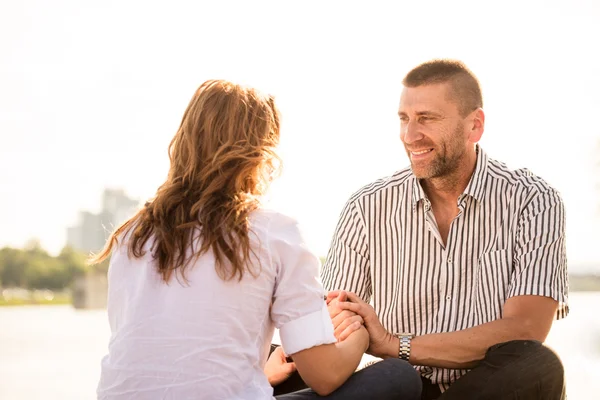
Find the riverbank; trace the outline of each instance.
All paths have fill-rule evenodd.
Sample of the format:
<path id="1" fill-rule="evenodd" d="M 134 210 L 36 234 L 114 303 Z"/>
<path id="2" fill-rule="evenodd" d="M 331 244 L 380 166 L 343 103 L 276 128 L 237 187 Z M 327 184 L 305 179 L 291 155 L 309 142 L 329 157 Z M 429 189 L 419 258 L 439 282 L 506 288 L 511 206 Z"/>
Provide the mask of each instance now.
<path id="1" fill-rule="evenodd" d="M 65 298 L 61 298 L 48 300 L 30 300 L 14 299 L 8 300 L 0 299 L 0 307 L 7 306 L 16 306 L 39 305 L 69 305 L 73 302 L 70 297 Z"/>
<path id="2" fill-rule="evenodd" d="M 38 305 L 68 305 L 72 304 L 72 296 L 70 292 L 66 291 L 56 292 L 49 290 L 32 290 L 34 291 L 23 289 L 5 289 L 0 291 L 0 306 L 15 306 Z"/>
<path id="3" fill-rule="evenodd" d="M 587 274 L 583 275 L 575 274 L 571 274 L 569 277 L 569 286 L 570 292 L 600 292 L 600 273 L 596 274 Z"/>

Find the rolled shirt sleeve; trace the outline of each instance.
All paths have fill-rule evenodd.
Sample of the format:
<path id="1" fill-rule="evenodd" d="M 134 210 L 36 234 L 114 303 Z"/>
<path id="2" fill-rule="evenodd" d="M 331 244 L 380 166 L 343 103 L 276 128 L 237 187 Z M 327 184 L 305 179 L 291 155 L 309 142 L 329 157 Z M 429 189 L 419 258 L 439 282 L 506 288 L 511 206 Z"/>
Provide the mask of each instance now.
<path id="1" fill-rule="evenodd" d="M 563 202 L 558 192 L 554 190 L 549 190 L 537 194 L 530 200 L 520 217 L 514 257 L 515 271 L 509 289 L 508 297 L 523 295 L 536 295 L 550 297 L 559 302 L 556 318 L 560 319 L 568 315 L 568 280 L 565 235 L 565 214 Z"/>
<path id="2" fill-rule="evenodd" d="M 277 273 L 271 310 L 271 317 L 279 333 L 284 351 L 288 354 L 293 354 L 312 347 L 336 342 L 333 329 L 333 325 L 329 316 L 324 298 L 324 290 L 318 278 L 320 262 L 317 256 L 309 250 L 297 222 L 291 218 L 280 216 L 272 221 L 269 231 L 269 247 Z"/>

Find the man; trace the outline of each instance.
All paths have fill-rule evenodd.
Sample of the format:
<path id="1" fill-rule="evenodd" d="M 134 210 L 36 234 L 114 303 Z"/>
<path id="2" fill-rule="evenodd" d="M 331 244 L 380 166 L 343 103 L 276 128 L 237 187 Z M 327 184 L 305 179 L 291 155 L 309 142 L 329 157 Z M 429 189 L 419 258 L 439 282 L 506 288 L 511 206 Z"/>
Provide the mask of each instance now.
<path id="1" fill-rule="evenodd" d="M 484 130 L 484 116 L 480 86 L 475 76 L 463 63 L 451 60 L 434 60 L 417 66 L 404 77 L 399 109 L 400 135 L 410 161 L 410 167 L 363 187 L 349 199 L 342 213 L 321 275 L 325 288 L 331 292 L 328 297 L 330 314 L 337 332 L 343 328 L 344 320 L 357 314 L 363 318 L 370 335 L 369 353 L 380 358 L 398 357 L 407 360 L 417 368 L 423 380 L 423 399 L 564 399 L 564 375 L 561 362 L 553 352 L 542 345 L 555 318 L 562 318 L 568 313 L 564 207 L 560 195 L 543 180 L 524 169 L 511 171 L 503 164 L 488 157 L 478 144 Z"/>

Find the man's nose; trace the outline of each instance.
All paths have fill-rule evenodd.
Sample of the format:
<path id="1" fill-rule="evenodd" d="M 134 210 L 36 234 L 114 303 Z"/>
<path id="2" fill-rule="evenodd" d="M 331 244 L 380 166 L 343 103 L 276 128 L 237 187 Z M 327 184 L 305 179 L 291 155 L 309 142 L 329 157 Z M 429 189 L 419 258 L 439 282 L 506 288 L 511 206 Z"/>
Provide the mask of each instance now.
<path id="1" fill-rule="evenodd" d="M 403 132 L 402 133 L 402 141 L 407 144 L 411 144 L 418 141 L 422 139 L 423 137 L 418 128 L 418 123 L 411 121 L 407 122 L 402 128 Z"/>

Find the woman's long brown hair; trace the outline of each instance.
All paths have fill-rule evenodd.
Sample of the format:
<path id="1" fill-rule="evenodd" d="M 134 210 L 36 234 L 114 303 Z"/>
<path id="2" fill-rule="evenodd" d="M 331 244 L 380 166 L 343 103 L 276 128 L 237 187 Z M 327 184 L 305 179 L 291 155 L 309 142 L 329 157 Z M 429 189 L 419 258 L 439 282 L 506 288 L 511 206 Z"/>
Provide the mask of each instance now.
<path id="1" fill-rule="evenodd" d="M 170 168 L 167 180 L 159 187 L 155 196 L 135 215 L 112 233 L 103 251 L 90 259 L 90 264 L 98 263 L 107 258 L 118 241 L 126 236 L 129 256 L 139 258 L 145 255 L 144 245 L 153 236 L 152 255 L 157 261 L 157 269 L 167 283 L 176 270 L 186 282 L 185 271 L 191 260 L 210 250 L 215 254 L 217 272 L 222 279 L 241 278 L 248 269 L 248 261 L 253 253 L 250 241 L 249 215 L 259 207 L 259 196 L 264 193 L 273 174 L 278 171 L 280 161 L 275 151 L 279 138 L 280 120 L 273 98 L 252 89 L 221 80 L 212 80 L 203 83 L 196 92 L 185 111 L 180 127 L 169 145 Z"/>

